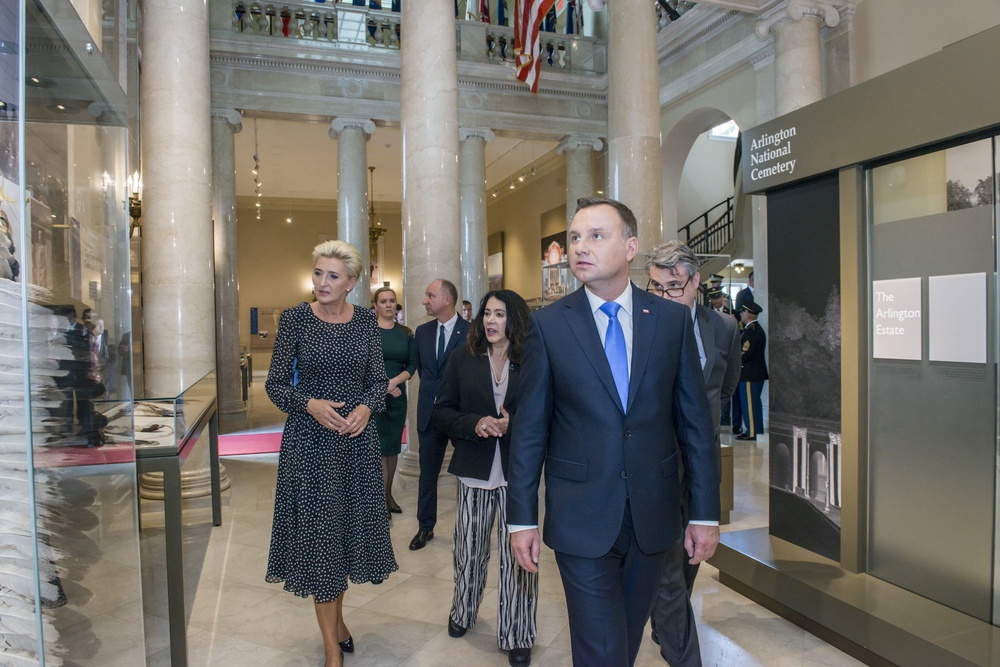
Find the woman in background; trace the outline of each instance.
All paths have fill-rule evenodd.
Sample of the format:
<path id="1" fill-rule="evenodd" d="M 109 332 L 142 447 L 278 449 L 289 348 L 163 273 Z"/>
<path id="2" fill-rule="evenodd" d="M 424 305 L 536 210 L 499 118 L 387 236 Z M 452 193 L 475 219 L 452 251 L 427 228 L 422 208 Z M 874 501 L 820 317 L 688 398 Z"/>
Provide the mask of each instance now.
<path id="1" fill-rule="evenodd" d="M 352 245 L 335 239 L 315 246 L 312 281 L 316 300 L 282 312 L 265 389 L 274 404 L 288 414 L 280 449 L 271 544 L 265 580 L 284 583 L 284 589 L 300 597 L 312 597 L 325 648 L 325 667 L 341 667 L 343 652 L 354 652 L 353 639 L 344 622 L 342 609 L 348 578 L 354 583 L 381 583 L 396 567 L 384 506 L 378 438 L 371 415 L 384 409 L 387 384 L 375 314 L 347 302 L 347 295 L 356 283 L 362 267 L 360 253 Z M 298 382 L 293 384 L 293 367 L 298 371 Z"/>
<path id="2" fill-rule="evenodd" d="M 455 351 L 449 359 L 434 409 L 435 425 L 449 436 L 455 450 L 448 470 L 457 477 L 457 499 L 454 550 L 455 587 L 448 628 L 450 637 L 461 637 L 475 624 L 485 585 L 490 554 L 490 537 L 495 517 L 498 521 L 499 572 L 497 636 L 499 650 L 507 652 L 509 665 L 529 666 L 536 629 L 537 574 L 521 569 L 513 556 L 505 510 L 510 446 L 509 426 L 517 411 L 519 368 L 529 324 L 529 310 L 523 299 L 511 290 L 494 290 L 485 295 L 470 329 L 465 349 Z"/>
<path id="3" fill-rule="evenodd" d="M 401 509 L 392 496 L 392 485 L 401 448 L 402 434 L 406 418 L 407 400 L 405 383 L 411 378 L 416 368 L 416 349 L 413 332 L 408 328 L 396 322 L 397 302 L 395 291 L 388 287 L 381 287 L 374 293 L 374 308 L 377 316 L 386 375 L 389 379 L 384 412 L 376 413 L 375 420 L 380 443 L 386 507 L 389 513 L 401 513 Z"/>

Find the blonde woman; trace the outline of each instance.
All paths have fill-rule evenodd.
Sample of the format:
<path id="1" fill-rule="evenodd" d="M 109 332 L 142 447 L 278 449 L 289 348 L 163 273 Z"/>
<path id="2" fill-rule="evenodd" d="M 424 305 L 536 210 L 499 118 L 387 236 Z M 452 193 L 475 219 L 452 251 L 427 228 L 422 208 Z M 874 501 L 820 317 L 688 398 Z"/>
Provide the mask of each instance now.
<path id="1" fill-rule="evenodd" d="M 354 652 L 353 640 L 341 612 L 348 579 L 355 583 L 381 583 L 397 566 L 391 546 L 384 503 L 379 443 L 372 414 L 383 410 L 388 386 L 375 316 L 371 310 L 347 303 L 347 295 L 356 284 L 362 266 L 359 251 L 344 241 L 328 241 L 315 247 L 312 279 L 316 301 L 286 310 L 281 317 L 266 386 L 268 395 L 275 405 L 288 414 L 280 450 L 272 536 L 266 576 L 268 582 L 284 582 L 284 589 L 300 597 L 313 597 L 325 651 L 326 667 L 341 667 L 344 652 Z M 297 369 L 298 381 L 293 382 L 293 368 Z"/>

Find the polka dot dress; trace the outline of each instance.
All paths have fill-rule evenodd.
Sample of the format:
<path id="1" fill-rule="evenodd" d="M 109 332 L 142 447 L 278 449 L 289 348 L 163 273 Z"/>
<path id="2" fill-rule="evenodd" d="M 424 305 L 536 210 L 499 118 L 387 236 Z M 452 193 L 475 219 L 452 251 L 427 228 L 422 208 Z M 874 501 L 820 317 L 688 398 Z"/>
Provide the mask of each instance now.
<path id="1" fill-rule="evenodd" d="M 347 403 L 339 412 L 344 416 L 363 402 L 375 413 L 384 409 L 387 384 L 376 319 L 372 311 L 355 306 L 352 320 L 336 325 L 319 320 L 307 302 L 282 313 L 265 389 L 275 405 L 288 414 L 280 449 L 272 535 L 266 577 L 267 582 L 284 582 L 284 589 L 301 597 L 313 596 L 316 602 L 333 601 L 346 590 L 348 577 L 353 583 L 379 583 L 398 568 L 391 546 L 382 480 L 381 458 L 374 418 L 369 420 L 366 430 L 354 439 L 322 427 L 305 409 L 310 397 Z M 293 388 L 293 361 L 297 358 L 298 382 Z"/>

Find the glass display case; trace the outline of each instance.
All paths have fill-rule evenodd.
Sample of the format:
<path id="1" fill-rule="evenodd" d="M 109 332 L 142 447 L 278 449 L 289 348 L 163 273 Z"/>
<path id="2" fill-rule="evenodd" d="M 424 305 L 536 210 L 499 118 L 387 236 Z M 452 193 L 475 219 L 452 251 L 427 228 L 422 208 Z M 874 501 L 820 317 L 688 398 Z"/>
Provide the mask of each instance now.
<path id="1" fill-rule="evenodd" d="M 40 0 L 0 3 L 0 534 L 0 564 L 5 569 L 4 642 L 0 642 L 0 664 L 135 665 L 145 661 L 137 526 L 135 449 L 130 405 L 131 359 L 120 354 L 120 343 L 130 330 L 126 196 L 127 107 L 121 53 L 126 48 L 124 3 Z M 106 429 L 113 420 L 121 427 L 115 435 Z"/>

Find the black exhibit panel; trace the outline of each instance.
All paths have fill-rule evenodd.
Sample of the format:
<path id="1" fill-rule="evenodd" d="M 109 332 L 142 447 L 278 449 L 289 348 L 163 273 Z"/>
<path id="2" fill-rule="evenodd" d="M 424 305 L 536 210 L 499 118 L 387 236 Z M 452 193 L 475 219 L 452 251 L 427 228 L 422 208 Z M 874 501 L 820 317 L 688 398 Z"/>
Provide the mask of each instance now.
<path id="1" fill-rule="evenodd" d="M 871 263 L 869 401 L 869 504 L 868 573 L 989 623 L 992 607 L 996 484 L 996 413 L 995 272 L 996 263 L 993 144 L 986 139 L 871 169 L 870 259 Z"/>
<path id="2" fill-rule="evenodd" d="M 770 422 L 769 427 L 770 468 L 769 515 L 771 534 L 836 561 L 840 560 L 841 384 L 839 198 L 838 178 L 835 173 L 768 194 L 768 329 Z"/>

